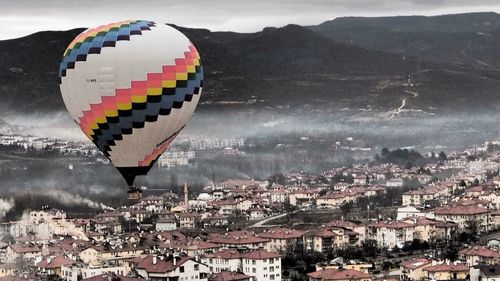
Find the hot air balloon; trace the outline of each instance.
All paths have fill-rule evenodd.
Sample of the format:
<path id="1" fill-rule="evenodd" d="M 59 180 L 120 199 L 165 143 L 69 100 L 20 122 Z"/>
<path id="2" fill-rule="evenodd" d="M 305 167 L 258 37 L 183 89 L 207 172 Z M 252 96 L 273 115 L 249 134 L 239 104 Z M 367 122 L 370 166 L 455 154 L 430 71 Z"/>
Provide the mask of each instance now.
<path id="1" fill-rule="evenodd" d="M 109 159 L 122 175 L 129 186 L 129 199 L 139 199 L 142 195 L 140 189 L 134 188 L 134 181 L 137 175 L 145 175 L 159 157 L 170 145 L 189 120 L 199 100 L 202 91 L 203 73 L 200 57 L 194 45 L 179 31 L 167 25 L 143 20 L 128 20 L 100 26 L 83 32 L 71 42 L 64 53 L 59 70 L 60 88 L 64 102 L 71 116 L 85 134 Z"/>

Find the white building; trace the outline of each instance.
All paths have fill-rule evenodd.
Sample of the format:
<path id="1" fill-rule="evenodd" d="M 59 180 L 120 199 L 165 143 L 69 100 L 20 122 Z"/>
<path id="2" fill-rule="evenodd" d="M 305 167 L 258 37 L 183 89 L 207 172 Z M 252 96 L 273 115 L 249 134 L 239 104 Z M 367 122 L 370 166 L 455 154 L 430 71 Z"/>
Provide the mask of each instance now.
<path id="1" fill-rule="evenodd" d="M 234 249 L 229 250 L 222 250 L 222 251 L 207 255 L 202 258 L 202 262 L 208 265 L 211 273 L 218 273 L 224 271 L 241 271 L 245 274 L 251 276 L 256 280 L 263 281 L 267 281 L 271 280 L 276 281 L 281 281 L 281 257 L 278 253 L 270 252 L 261 249 L 248 252 L 240 252 Z"/>
<path id="2" fill-rule="evenodd" d="M 207 281 L 209 273 L 208 266 L 202 263 L 196 261 L 186 256 L 181 257 L 163 256 L 149 255 L 137 261 L 135 268 L 139 276 L 147 280 L 194 280 Z"/>

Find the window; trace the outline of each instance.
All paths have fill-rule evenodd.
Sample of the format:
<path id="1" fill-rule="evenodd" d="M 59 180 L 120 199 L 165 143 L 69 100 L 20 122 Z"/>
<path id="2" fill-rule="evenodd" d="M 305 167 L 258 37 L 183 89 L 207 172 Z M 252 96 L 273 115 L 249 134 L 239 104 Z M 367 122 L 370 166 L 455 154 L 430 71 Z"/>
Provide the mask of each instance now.
<path id="1" fill-rule="evenodd" d="M 184 273 L 184 266 L 180 266 L 179 271 L 182 273 Z"/>
<path id="2" fill-rule="evenodd" d="M 252 268 L 252 273 L 256 273 L 256 268 Z"/>
<path id="3" fill-rule="evenodd" d="M 275 275 L 273 274 L 270 275 L 270 280 L 275 280 Z"/>
<path id="4" fill-rule="evenodd" d="M 256 260 L 252 260 L 252 264 L 255 265 L 256 264 Z"/>
<path id="5" fill-rule="evenodd" d="M 194 270 L 197 271 L 199 270 L 199 264 L 195 264 L 194 266 Z"/>

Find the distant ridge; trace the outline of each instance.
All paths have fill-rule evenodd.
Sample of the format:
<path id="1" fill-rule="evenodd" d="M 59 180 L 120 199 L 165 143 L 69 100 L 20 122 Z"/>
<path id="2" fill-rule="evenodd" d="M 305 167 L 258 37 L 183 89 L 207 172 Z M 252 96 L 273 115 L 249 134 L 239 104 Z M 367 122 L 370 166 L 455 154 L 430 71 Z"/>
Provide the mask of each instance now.
<path id="1" fill-rule="evenodd" d="M 183 32 L 194 42 L 201 54 L 206 74 L 201 108 L 233 104 L 249 108 L 297 107 L 334 109 L 347 107 L 362 108 L 369 106 L 382 109 L 391 108 L 399 104 L 409 74 L 417 82 L 413 91 L 418 91 L 419 96 L 408 101 L 409 105 L 426 110 L 431 107 L 449 111 L 461 110 L 465 106 L 498 109 L 500 90 L 500 55 L 496 46 L 500 45 L 500 31 L 494 28 L 500 24 L 500 15 L 493 12 L 429 17 L 340 18 L 315 26 L 305 27 L 291 24 L 281 28 L 267 28 L 255 33 L 213 32 L 206 29 L 195 29 L 173 26 Z M 2 113 L 47 112 L 64 109 L 58 86 L 58 64 L 64 50 L 69 42 L 84 29 L 75 29 L 67 31 L 55 31 L 41 32 L 22 38 L 0 41 L 0 92 Z M 248 100 L 258 100 L 256 104 Z M 476 26 L 485 22 L 491 23 Z"/>

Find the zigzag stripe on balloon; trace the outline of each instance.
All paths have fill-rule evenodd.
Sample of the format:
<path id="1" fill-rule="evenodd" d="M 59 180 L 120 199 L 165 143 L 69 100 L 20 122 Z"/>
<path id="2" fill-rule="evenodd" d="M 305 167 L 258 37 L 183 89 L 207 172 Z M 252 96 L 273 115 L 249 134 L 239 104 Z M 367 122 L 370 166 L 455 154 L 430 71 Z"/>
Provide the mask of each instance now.
<path id="1" fill-rule="evenodd" d="M 176 64 L 163 66 L 161 73 L 148 73 L 146 81 L 131 81 L 131 88 L 125 89 L 115 89 L 115 96 L 102 96 L 100 104 L 91 104 L 89 111 L 84 111 L 80 121 L 80 126 L 83 132 L 105 153 L 110 150 L 109 146 L 114 145 L 114 141 L 122 139 L 122 134 L 131 134 L 133 128 L 143 128 L 145 122 L 153 122 L 157 120 L 158 115 L 169 115 L 172 108 L 181 108 L 184 101 L 191 101 L 193 95 L 198 94 L 202 85 L 203 72 L 199 55 L 195 47 L 191 44 L 188 52 L 184 52 L 184 58 L 175 59 Z"/>
<path id="2" fill-rule="evenodd" d="M 87 30 L 76 37 L 66 49 L 59 67 L 59 73 L 60 77 L 66 76 L 67 69 L 74 69 L 76 61 L 86 61 L 88 54 L 99 54 L 102 48 L 107 47 L 115 47 L 116 41 L 125 40 L 130 40 L 131 35 L 142 35 L 142 32 L 155 26 L 154 22 L 140 20 L 136 21 L 127 20 L 97 27 L 97 28 Z"/>
<path id="3" fill-rule="evenodd" d="M 149 166 L 156 161 L 161 154 L 169 147 L 175 138 L 180 132 L 184 127 L 184 126 L 176 132 L 159 145 L 149 154 L 144 157 L 144 160 L 138 162 L 138 166 L 144 167 L 148 167 Z"/>

